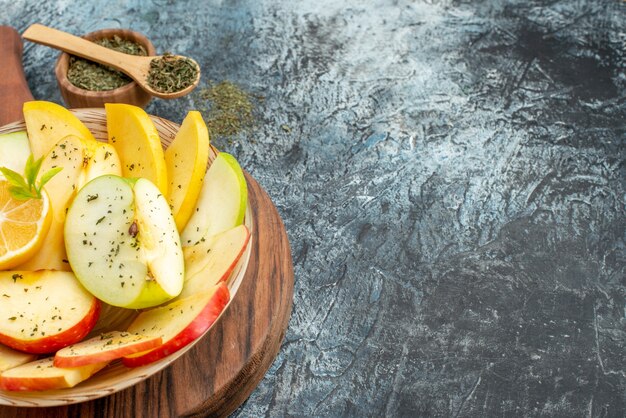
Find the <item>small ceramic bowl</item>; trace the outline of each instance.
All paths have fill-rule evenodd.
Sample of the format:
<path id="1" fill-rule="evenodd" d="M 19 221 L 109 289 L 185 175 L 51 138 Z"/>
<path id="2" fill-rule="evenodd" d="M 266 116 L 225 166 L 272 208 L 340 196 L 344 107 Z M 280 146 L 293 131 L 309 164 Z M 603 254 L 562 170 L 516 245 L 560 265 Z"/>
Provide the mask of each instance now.
<path id="1" fill-rule="evenodd" d="M 59 57 L 55 66 L 55 73 L 61 94 L 67 106 L 71 108 L 103 107 L 105 103 L 123 103 L 135 105 L 144 108 L 151 100 L 152 96 L 139 87 L 138 84 L 133 81 L 121 87 L 112 90 L 104 91 L 92 91 L 83 89 L 75 86 L 68 80 L 67 75 L 69 65 L 70 55 L 66 53 L 62 53 Z M 157 55 L 155 49 L 152 43 L 143 35 L 133 31 L 121 29 L 105 29 L 85 34 L 83 38 L 91 41 L 104 38 L 110 38 L 116 35 L 123 39 L 130 40 L 144 46 L 149 56 Z"/>

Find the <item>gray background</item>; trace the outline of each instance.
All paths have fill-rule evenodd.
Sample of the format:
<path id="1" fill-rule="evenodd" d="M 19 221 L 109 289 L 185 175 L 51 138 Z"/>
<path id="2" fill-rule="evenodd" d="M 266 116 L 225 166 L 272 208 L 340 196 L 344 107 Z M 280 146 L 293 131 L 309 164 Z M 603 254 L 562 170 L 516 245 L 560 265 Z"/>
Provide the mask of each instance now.
<path id="1" fill-rule="evenodd" d="M 104 28 L 126 27 L 147 34 L 158 50 L 192 55 L 203 68 L 203 82 L 229 80 L 266 99 L 258 103 L 255 127 L 233 138 L 212 137 L 214 145 L 235 155 L 270 194 L 284 219 L 292 247 L 296 278 L 293 313 L 281 351 L 262 383 L 234 416 L 570 416 L 621 417 L 626 412 L 625 137 L 625 3 L 618 1 L 333 1 L 251 0 L 227 1 L 60 1 L 0 0 L 0 22 L 22 30 L 35 21 L 77 34 Z M 26 76 L 36 98 L 61 102 L 52 68 L 58 52 L 29 43 L 25 45 Z M 187 111 L 205 105 L 196 94 L 172 101 L 154 100 L 147 111 L 180 123 Z"/>

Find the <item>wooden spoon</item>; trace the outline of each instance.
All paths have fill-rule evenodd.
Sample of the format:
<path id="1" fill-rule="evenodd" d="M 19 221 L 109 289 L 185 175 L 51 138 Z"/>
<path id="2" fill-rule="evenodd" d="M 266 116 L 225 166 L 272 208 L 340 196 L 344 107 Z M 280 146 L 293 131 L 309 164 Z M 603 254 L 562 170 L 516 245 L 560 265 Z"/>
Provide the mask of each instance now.
<path id="1" fill-rule="evenodd" d="M 66 52 L 116 69 L 126 74 L 138 83 L 141 88 L 154 96 L 166 99 L 178 98 L 189 93 L 198 85 L 200 77 L 200 67 L 194 59 L 187 58 L 195 64 L 198 70 L 196 78 L 191 85 L 182 90 L 169 93 L 160 92 L 151 88 L 147 81 L 151 61 L 161 56 L 151 57 L 129 55 L 109 49 L 68 33 L 38 24 L 33 24 L 22 34 L 25 39 L 61 50 Z M 185 58 L 181 56 L 176 57 Z"/>

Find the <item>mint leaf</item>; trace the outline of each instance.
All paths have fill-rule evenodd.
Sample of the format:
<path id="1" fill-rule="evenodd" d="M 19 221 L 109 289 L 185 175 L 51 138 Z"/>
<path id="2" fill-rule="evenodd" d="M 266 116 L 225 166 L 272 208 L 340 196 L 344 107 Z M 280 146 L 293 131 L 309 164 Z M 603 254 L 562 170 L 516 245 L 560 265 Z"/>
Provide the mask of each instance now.
<path id="1" fill-rule="evenodd" d="M 63 167 L 56 167 L 48 171 L 41 176 L 37 190 L 38 190 L 39 193 L 40 191 L 46 183 L 50 181 L 53 177 L 61 171 L 62 171 Z"/>
<path id="2" fill-rule="evenodd" d="M 62 167 L 56 167 L 43 174 L 38 184 L 36 182 L 38 174 L 42 165 L 43 157 L 35 161 L 32 154 L 28 157 L 25 166 L 23 176 L 16 172 L 5 167 L 0 167 L 0 172 L 3 174 L 10 185 L 9 191 L 14 199 L 23 200 L 34 198 L 41 198 L 41 190 L 45 184 L 51 180 L 57 174 L 62 170 Z"/>
<path id="3" fill-rule="evenodd" d="M 33 165 L 34 159 L 32 154 L 30 154 L 25 164 L 24 173 L 24 177 L 26 180 L 29 186 L 31 186 L 34 182 L 33 174 L 37 175 L 36 174 L 33 170 Z"/>
<path id="4" fill-rule="evenodd" d="M 18 173 L 8 168 L 4 167 L 0 167 L 0 171 L 11 185 L 17 187 L 27 189 L 29 188 L 26 182 L 22 176 Z"/>
<path id="5" fill-rule="evenodd" d="M 43 157 L 35 161 L 32 161 L 32 153 L 30 157 L 31 161 L 30 167 L 30 172 L 25 173 L 27 178 L 28 183 L 31 188 L 31 189 L 36 188 L 35 185 L 36 179 L 39 171 L 41 167 L 43 161 Z"/>

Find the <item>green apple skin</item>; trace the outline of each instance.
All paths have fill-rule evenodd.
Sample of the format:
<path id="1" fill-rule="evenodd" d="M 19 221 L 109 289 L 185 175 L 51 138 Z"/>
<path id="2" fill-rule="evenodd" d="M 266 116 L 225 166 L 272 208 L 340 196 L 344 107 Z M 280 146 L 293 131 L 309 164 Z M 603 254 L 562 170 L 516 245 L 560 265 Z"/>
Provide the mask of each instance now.
<path id="1" fill-rule="evenodd" d="M 6 167 L 19 173 L 23 173 L 26 161 L 31 153 L 30 146 L 27 134 L 24 130 L 16 132 L 0 135 L 0 167 Z M 0 173 L 0 178 L 4 178 L 3 177 Z"/>
<path id="2" fill-rule="evenodd" d="M 113 175 L 105 175 L 90 181 L 78 193 L 68 211 L 64 234 L 69 263 L 77 277 L 86 289 L 98 298 L 111 305 L 131 309 L 141 309 L 161 304 L 177 296 L 182 290 L 184 278 L 184 259 L 177 229 L 167 201 L 156 186 L 147 179 L 127 179 Z"/>
<path id="3" fill-rule="evenodd" d="M 220 152 L 209 168 L 205 176 L 195 209 L 187 224 L 181 234 L 181 241 L 184 247 L 192 246 L 211 238 L 212 236 L 231 229 L 243 223 L 247 204 L 247 184 L 242 170 L 236 159 L 230 154 Z"/>

